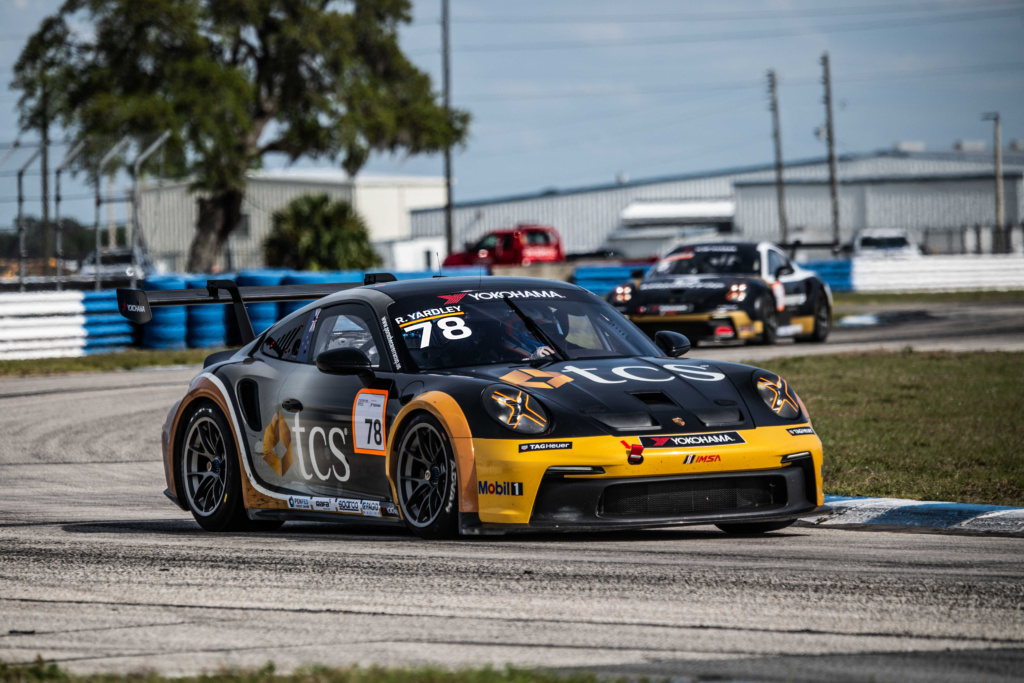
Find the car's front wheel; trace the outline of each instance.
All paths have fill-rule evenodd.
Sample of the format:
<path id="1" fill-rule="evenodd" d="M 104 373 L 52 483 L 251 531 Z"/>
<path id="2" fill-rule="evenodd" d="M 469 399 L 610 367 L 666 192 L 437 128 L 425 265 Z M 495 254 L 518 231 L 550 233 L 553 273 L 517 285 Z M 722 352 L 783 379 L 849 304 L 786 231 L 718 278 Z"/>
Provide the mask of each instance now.
<path id="1" fill-rule="evenodd" d="M 458 534 L 458 487 L 457 472 L 453 449 L 449 437 L 440 423 L 431 415 L 424 413 L 413 418 L 403 430 L 398 447 L 396 486 L 402 514 L 409 528 L 418 536 L 429 539 L 450 538 Z"/>
<path id="2" fill-rule="evenodd" d="M 717 527 L 724 532 L 734 535 L 757 535 L 779 530 L 790 527 L 796 520 L 788 520 L 790 521 L 772 522 L 756 522 L 746 523 L 716 524 Z"/>

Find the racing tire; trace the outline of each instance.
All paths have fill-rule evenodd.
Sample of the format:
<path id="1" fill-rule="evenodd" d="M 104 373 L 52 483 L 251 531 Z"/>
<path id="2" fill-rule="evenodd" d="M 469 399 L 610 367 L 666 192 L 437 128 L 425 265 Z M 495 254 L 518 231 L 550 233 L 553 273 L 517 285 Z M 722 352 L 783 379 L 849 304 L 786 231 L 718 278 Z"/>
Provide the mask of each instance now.
<path id="1" fill-rule="evenodd" d="M 767 295 L 763 295 L 758 300 L 754 308 L 762 323 L 762 332 L 756 342 L 761 345 L 774 345 L 777 340 L 778 320 L 775 306 L 774 297 Z"/>
<path id="2" fill-rule="evenodd" d="M 811 334 L 796 337 L 796 341 L 801 342 L 808 342 L 821 343 L 826 341 L 829 335 L 831 328 L 831 322 L 832 314 L 827 300 L 822 292 L 817 298 L 814 310 L 814 326 Z"/>
<path id="3" fill-rule="evenodd" d="M 762 522 L 719 524 L 714 525 L 727 534 L 736 535 L 758 535 L 787 528 L 793 524 L 795 520 L 772 522 Z"/>
<path id="4" fill-rule="evenodd" d="M 416 535 L 425 539 L 442 539 L 456 537 L 459 529 L 459 502 L 457 469 L 451 441 L 443 427 L 433 416 L 423 413 L 413 418 L 402 430 L 397 453 L 396 487 L 400 509 L 408 528 Z"/>
<path id="5" fill-rule="evenodd" d="M 210 403 L 203 403 L 193 411 L 185 428 L 178 460 L 180 470 L 182 495 L 196 522 L 205 530 L 215 532 L 257 530 L 271 530 L 281 527 L 282 521 L 254 521 L 247 518 L 242 495 L 239 459 L 229 423 L 220 410 Z"/>

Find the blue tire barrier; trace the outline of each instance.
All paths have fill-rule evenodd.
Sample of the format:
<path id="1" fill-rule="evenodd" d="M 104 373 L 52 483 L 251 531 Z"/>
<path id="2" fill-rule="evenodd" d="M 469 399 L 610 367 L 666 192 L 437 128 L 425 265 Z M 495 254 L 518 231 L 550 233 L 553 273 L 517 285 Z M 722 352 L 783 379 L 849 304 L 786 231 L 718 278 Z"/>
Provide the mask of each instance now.
<path id="1" fill-rule="evenodd" d="M 848 260 L 829 260 L 825 261 L 814 261 L 800 264 L 802 268 L 813 271 L 830 286 L 833 292 L 848 292 L 853 291 L 852 272 L 852 262 Z"/>
<path id="2" fill-rule="evenodd" d="M 182 305 L 172 307 L 160 307 L 152 309 L 152 321 L 143 326 L 141 343 L 144 348 L 157 349 L 182 349 L 186 348 L 187 322 L 187 313 Z M 142 288 L 146 290 L 165 290 L 182 289 L 186 287 L 184 278 L 175 276 L 160 276 L 149 279 L 143 283 Z"/>
<path id="3" fill-rule="evenodd" d="M 87 315 L 108 313 L 120 316 L 117 306 L 116 291 L 112 290 L 94 292 L 83 292 L 83 306 Z"/>
<path id="4" fill-rule="evenodd" d="M 84 292 L 82 302 L 85 312 L 86 322 L 84 326 L 86 334 L 84 350 L 86 354 L 109 353 L 123 350 L 133 345 L 136 334 L 135 327 L 119 314 L 115 290 L 97 292 Z"/>
<path id="5" fill-rule="evenodd" d="M 639 267 L 623 266 L 591 266 L 578 268 L 574 271 L 572 282 L 581 287 L 603 298 L 618 285 L 631 279 L 632 273 Z"/>
<path id="6" fill-rule="evenodd" d="M 290 272 L 282 280 L 280 284 L 284 285 L 315 284 L 347 282 L 362 283 L 364 278 L 363 271 L 322 271 L 318 272 Z M 279 320 L 300 309 L 314 300 L 312 299 L 307 301 L 283 302 L 279 304 Z"/>
<path id="7" fill-rule="evenodd" d="M 231 307 L 224 305 L 186 306 L 186 343 L 189 348 L 219 348 L 225 346 L 227 334 L 226 317 L 229 313 Z M 208 280 L 213 279 L 231 279 L 224 274 L 195 276 L 190 278 L 185 282 L 188 289 L 204 289 Z"/>

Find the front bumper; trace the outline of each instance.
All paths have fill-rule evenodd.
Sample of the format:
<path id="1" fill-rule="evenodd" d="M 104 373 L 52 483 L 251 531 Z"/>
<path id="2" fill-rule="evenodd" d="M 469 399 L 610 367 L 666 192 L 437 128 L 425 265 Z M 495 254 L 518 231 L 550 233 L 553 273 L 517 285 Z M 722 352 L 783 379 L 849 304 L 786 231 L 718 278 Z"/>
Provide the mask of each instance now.
<path id="1" fill-rule="evenodd" d="M 702 339 L 707 338 L 748 340 L 756 338 L 762 331 L 762 323 L 751 319 L 747 312 L 739 310 L 673 315 L 629 315 L 630 320 L 650 336 L 659 330 L 675 331 L 694 339 Z"/>
<path id="2" fill-rule="evenodd" d="M 741 431 L 745 444 L 675 449 L 646 448 L 642 464 L 628 464 L 626 444 L 638 442 L 637 437 L 590 437 L 554 442 L 569 447 L 536 452 L 520 452 L 517 441 L 474 439 L 478 513 L 463 518 L 463 533 L 486 533 L 490 531 L 601 529 L 672 526 L 676 525 L 789 520 L 813 514 L 824 504 L 821 478 L 822 446 L 816 434 L 791 435 L 786 426 L 760 428 Z M 566 467 L 594 467 L 594 474 L 567 473 Z"/>

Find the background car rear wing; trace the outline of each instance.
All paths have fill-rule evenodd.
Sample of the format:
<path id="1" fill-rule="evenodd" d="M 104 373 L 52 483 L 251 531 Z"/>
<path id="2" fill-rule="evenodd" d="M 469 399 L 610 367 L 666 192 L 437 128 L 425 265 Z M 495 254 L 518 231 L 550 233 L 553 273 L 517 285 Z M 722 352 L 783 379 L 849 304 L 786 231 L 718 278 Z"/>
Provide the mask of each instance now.
<path id="1" fill-rule="evenodd" d="M 363 282 L 333 283 L 269 286 L 248 286 L 240 287 L 232 280 L 209 280 L 205 289 L 160 290 L 148 290 L 121 288 L 117 289 L 118 309 L 121 315 L 133 323 L 146 324 L 152 319 L 152 307 L 167 306 L 221 304 L 232 304 L 243 345 L 256 338 L 244 304 L 314 300 L 344 290 L 366 285 L 397 280 L 391 273 L 367 273 Z"/>

